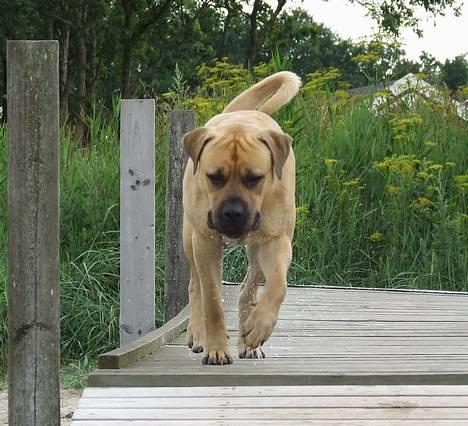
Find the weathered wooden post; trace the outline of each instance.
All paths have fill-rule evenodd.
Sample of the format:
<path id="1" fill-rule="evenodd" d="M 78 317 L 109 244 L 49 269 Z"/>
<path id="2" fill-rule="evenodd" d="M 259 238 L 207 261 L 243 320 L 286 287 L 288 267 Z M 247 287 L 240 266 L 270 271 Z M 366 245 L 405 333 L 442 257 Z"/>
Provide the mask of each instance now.
<path id="1" fill-rule="evenodd" d="M 38 425 L 60 425 L 59 362 L 59 235 L 59 116 L 58 43 L 54 41 L 7 41 L 7 79 L 9 167 L 8 194 L 8 260 L 9 270 L 8 293 L 8 321 L 9 343 L 8 369 L 9 385 L 9 426 Z"/>
<path id="2" fill-rule="evenodd" d="M 120 345 L 128 343 L 144 335 L 155 327 L 155 166 L 154 162 L 155 104 L 153 99 L 142 99 L 140 100 L 121 100 L 121 124 L 120 159 L 121 171 L 120 206 Z"/>
<path id="3" fill-rule="evenodd" d="M 166 185 L 166 227 L 165 250 L 165 321 L 169 320 L 175 316 L 188 304 L 189 267 L 183 251 L 183 242 L 182 227 L 183 221 L 182 186 L 184 171 L 187 160 L 187 156 L 184 151 L 181 142 L 182 135 L 194 129 L 194 114 L 189 111 L 178 110 L 169 112 L 168 121 L 168 147 Z"/>

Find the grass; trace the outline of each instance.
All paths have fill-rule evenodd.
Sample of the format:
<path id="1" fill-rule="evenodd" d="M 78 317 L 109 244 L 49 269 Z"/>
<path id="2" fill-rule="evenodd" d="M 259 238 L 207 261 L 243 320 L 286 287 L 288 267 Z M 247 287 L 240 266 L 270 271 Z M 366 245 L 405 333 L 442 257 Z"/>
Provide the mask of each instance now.
<path id="1" fill-rule="evenodd" d="M 467 232 L 467 192 L 468 126 L 450 111 L 448 105 L 421 104 L 413 111 L 403 104 L 385 109 L 378 115 L 371 111 L 369 98 L 348 98 L 341 90 L 331 91 L 321 84 L 305 87 L 298 99 L 275 116 L 286 131 L 293 136 L 297 162 L 297 224 L 294 245 L 294 258 L 288 281 L 301 284 L 312 283 L 380 287 L 421 288 L 443 290 L 468 291 Z M 61 342 L 64 384 L 72 387 L 81 385 L 86 372 L 93 367 L 97 355 L 116 346 L 118 340 L 119 191 L 118 101 L 111 112 L 95 110 L 89 120 L 92 149 L 81 149 L 68 128 L 61 132 Z M 164 211 L 166 140 L 165 106 L 158 117 L 156 164 L 157 179 L 156 242 L 157 322 L 163 319 Z M 6 128 L 0 127 L 0 307 L 0 375 L 6 372 L 6 276 L 6 157 Z M 232 77 L 221 76 L 216 94 L 202 87 L 191 100 L 177 98 L 177 105 L 188 105 L 196 111 L 200 125 L 240 89 L 234 68 L 232 81 L 222 82 Z M 224 277 L 230 281 L 242 280 L 246 265 L 242 250 L 236 249 L 226 254 Z"/>

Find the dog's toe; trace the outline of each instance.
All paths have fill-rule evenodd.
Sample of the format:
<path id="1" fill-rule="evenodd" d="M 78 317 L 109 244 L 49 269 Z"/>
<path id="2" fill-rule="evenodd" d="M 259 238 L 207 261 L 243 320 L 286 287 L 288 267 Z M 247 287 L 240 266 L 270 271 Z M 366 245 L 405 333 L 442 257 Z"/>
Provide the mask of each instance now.
<path id="1" fill-rule="evenodd" d="M 203 346 L 199 345 L 194 345 L 191 349 L 193 353 L 199 353 L 203 352 Z"/>
<path id="2" fill-rule="evenodd" d="M 265 358 L 265 354 L 262 349 L 263 348 L 259 347 L 249 351 L 247 358 L 256 359 L 263 359 Z"/>
<path id="3" fill-rule="evenodd" d="M 266 358 L 265 354 L 262 348 L 258 347 L 254 349 L 253 350 L 249 349 L 242 351 L 244 352 L 239 352 L 239 358 L 244 359 L 244 358 L 251 359 L 262 359 Z"/>
<path id="4" fill-rule="evenodd" d="M 234 363 L 232 358 L 227 352 L 223 351 L 211 351 L 203 357 L 202 362 L 203 364 L 208 365 L 223 365 L 230 364 Z"/>

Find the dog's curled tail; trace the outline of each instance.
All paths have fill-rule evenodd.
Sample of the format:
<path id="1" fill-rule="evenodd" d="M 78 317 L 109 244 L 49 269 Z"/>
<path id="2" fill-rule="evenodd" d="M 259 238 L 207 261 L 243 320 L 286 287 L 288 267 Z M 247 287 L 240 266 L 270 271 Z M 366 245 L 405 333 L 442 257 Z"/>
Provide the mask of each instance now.
<path id="1" fill-rule="evenodd" d="M 301 79 L 295 74 L 288 71 L 283 71 L 274 74 L 257 83 L 250 88 L 239 95 L 227 105 L 223 112 L 226 113 L 247 110 L 257 110 L 265 113 L 269 115 L 276 111 L 289 102 L 298 92 L 301 85 Z"/>

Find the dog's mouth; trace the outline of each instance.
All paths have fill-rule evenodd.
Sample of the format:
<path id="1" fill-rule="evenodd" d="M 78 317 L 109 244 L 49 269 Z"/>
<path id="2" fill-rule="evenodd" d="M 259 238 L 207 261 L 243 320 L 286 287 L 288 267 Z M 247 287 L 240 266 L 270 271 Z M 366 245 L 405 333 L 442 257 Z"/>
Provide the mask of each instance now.
<path id="1" fill-rule="evenodd" d="M 215 224 L 211 210 L 207 214 L 207 225 L 209 229 L 215 230 L 221 234 L 231 239 L 238 239 L 242 237 L 251 232 L 257 231 L 260 227 L 261 221 L 260 213 L 258 212 L 256 213 L 251 225 L 247 226 L 240 224 L 231 224 L 225 221 L 221 224 Z"/>

